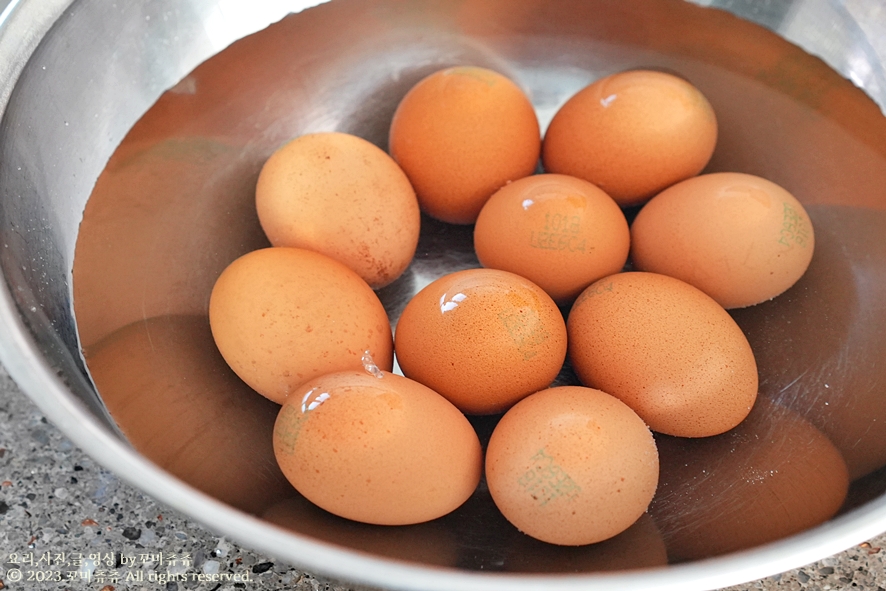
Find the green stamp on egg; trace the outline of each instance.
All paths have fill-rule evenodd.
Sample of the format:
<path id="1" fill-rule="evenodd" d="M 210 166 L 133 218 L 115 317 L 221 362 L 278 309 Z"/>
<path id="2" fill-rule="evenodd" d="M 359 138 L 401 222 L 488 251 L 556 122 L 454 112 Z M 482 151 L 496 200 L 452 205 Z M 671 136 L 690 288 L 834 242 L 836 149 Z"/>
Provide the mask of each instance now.
<path id="1" fill-rule="evenodd" d="M 581 492 L 581 487 L 567 474 L 563 468 L 556 463 L 554 458 L 542 448 L 531 457 L 529 469 L 518 478 L 518 486 L 525 492 L 540 506 L 544 506 L 558 498 L 569 500 L 575 499 Z"/>

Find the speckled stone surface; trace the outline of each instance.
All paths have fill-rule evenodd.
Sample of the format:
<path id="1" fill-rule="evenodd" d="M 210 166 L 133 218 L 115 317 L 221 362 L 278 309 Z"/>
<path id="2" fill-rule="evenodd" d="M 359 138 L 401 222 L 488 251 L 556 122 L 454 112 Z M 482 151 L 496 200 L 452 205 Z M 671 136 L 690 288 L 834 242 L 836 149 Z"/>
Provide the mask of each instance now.
<path id="1" fill-rule="evenodd" d="M 139 591 L 144 590 L 182 591 L 192 589 L 220 591 L 249 590 L 343 591 L 353 588 L 310 575 L 240 547 L 167 508 L 124 483 L 89 458 L 52 425 L 0 367 L 0 589 L 36 591 L 51 590 Z"/>
<path id="2" fill-rule="evenodd" d="M 160 504 L 120 480 L 86 456 L 54 427 L 0 367 L 0 589 L 18 590 L 173 591 L 195 590 L 230 591 L 238 590 L 353 591 L 356 587 L 315 576 L 241 547 Z M 752 589 L 780 591 L 812 590 L 819 591 L 851 589 L 886 591 L 886 534 L 830 558 L 777 576 L 730 588 L 729 591 Z"/>

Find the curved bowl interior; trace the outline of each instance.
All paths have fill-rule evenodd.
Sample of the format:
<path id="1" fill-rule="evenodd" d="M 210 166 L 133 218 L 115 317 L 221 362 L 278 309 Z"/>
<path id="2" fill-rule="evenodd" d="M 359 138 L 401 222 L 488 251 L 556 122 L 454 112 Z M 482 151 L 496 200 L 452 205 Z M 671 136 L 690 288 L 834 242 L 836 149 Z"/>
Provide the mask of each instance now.
<path id="1" fill-rule="evenodd" d="M 328 3 L 271 2 L 247 9 L 235 2 L 200 0 L 117 6 L 87 1 L 11 5 L 0 30 L 0 56 L 9 56 L 0 135 L 0 262 L 6 282 L 1 317 L 10 328 L 0 341 L 3 362 L 44 411 L 83 448 L 137 486 L 244 543 L 310 570 L 352 580 L 414 588 L 516 588 L 544 583 L 569 588 L 712 589 L 807 563 L 886 530 L 886 369 L 880 361 L 886 352 L 886 117 L 858 84 L 883 105 L 886 79 L 874 46 L 850 13 L 825 2 L 719 3 L 716 8 L 675 0 L 440 1 L 334 0 Z M 563 102 L 595 78 L 632 67 L 666 70 L 687 78 L 709 98 L 718 116 L 720 139 L 707 170 L 759 174 L 785 187 L 805 205 L 816 228 L 816 253 L 808 272 L 790 291 L 767 303 L 732 312 L 753 346 L 760 372 L 760 400 L 750 418 L 731 434 L 690 442 L 659 436 L 663 478 L 650 511 L 628 531 L 604 543 L 578 548 L 553 547 L 525 537 L 500 516 L 483 486 L 463 507 L 440 519 L 411 527 L 383 528 L 348 522 L 316 509 L 293 491 L 276 467 L 270 442 L 277 406 L 252 392 L 227 367 L 214 348 L 206 317 L 209 291 L 224 266 L 245 252 L 267 245 L 254 210 L 254 186 L 260 167 L 272 151 L 293 136 L 316 131 L 348 131 L 386 148 L 389 123 L 400 97 L 424 75 L 455 63 L 495 68 L 518 82 L 532 99 L 543 129 Z M 410 296 L 442 273 L 477 266 L 470 228 L 424 219 L 418 254 L 403 278 L 378 292 L 394 325 Z M 471 419 L 483 439 L 498 417 Z M 567 366 L 557 382 L 576 383 Z"/>

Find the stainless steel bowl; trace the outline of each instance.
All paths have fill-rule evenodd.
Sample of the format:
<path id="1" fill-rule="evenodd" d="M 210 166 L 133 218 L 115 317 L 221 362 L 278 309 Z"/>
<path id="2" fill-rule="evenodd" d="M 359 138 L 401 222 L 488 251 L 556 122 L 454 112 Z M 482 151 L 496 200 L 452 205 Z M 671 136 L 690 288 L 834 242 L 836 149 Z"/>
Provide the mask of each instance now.
<path id="1" fill-rule="evenodd" d="M 886 222 L 886 118 L 886 10 L 878 0 L 699 1 L 665 0 L 411 0 L 271 1 L 199 0 L 112 4 L 101 0 L 12 0 L 0 17 L 0 264 L 5 281 L 0 292 L 0 361 L 53 422 L 92 457 L 138 488 L 243 544 L 313 572 L 361 583 L 410 589 L 710 589 L 744 582 L 807 564 L 886 531 L 886 452 L 884 390 L 886 251 L 881 244 Z M 231 427 L 245 415 L 260 432 L 273 418 L 273 408 L 249 399 L 214 368 L 201 378 L 203 387 L 227 392 L 206 407 L 197 406 L 196 393 L 178 387 L 218 361 L 201 356 L 207 291 L 225 263 L 264 242 L 248 203 L 258 166 L 275 146 L 297 133 L 329 129 L 353 132 L 384 146 L 388 121 L 398 100 L 421 75 L 445 65 L 468 61 L 510 74 L 529 91 L 544 126 L 567 96 L 600 74 L 640 65 L 677 71 L 699 85 L 719 110 L 722 138 L 709 169 L 754 172 L 789 187 L 811 209 L 821 244 L 807 278 L 782 298 L 736 315 L 765 367 L 761 382 L 767 402 L 804 416 L 842 451 L 855 481 L 842 511 L 827 521 L 791 535 L 700 555 L 671 553 L 671 565 L 623 559 L 649 539 L 642 531 L 589 557 L 528 543 L 508 533 L 482 498 L 436 524 L 404 530 L 380 530 L 343 523 L 280 493 L 263 440 Z M 408 297 L 438 273 L 475 264 L 468 230 L 426 220 L 420 255 L 402 281 L 380 292 L 394 322 Z M 163 424 L 169 432 L 200 426 L 196 446 L 158 441 Z M 166 370 L 178 374 L 175 384 L 155 377 Z M 781 461 L 789 463 L 799 455 L 786 450 Z M 137 413 L 124 411 L 136 399 Z"/>

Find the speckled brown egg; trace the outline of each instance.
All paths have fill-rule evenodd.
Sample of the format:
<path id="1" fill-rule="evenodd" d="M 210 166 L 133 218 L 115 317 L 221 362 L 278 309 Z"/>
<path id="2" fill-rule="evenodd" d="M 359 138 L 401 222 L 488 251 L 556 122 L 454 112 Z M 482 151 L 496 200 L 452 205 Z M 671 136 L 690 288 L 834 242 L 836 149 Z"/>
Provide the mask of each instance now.
<path id="1" fill-rule="evenodd" d="M 656 490 L 659 472 L 659 459 L 652 433 L 636 413 L 618 399 L 598 390 L 577 386 L 564 386 L 541 391 L 522 400 L 507 411 L 492 433 L 486 453 L 486 475 L 490 494 L 503 515 L 520 530 L 533 537 L 550 543 L 571 546 L 589 544 L 608 539 L 628 529 L 646 510 Z"/>
<path id="2" fill-rule="evenodd" d="M 479 261 L 486 267 L 509 271 L 526 277 L 542 288 L 558 303 L 570 303 L 586 287 L 595 280 L 622 270 L 628 256 L 630 237 L 627 221 L 621 209 L 607 194 L 587 181 L 565 175 L 538 174 L 509 183 L 494 194 L 484 206 L 477 220 L 474 232 L 474 245 Z"/>
<path id="3" fill-rule="evenodd" d="M 326 256 L 312 251 L 286 247 L 272 247 L 251 252 L 233 261 L 221 274 L 214 285 L 209 301 L 209 319 L 215 343 L 225 360 L 239 377 L 265 397 L 282 404 L 290 392 L 308 379 L 331 372 L 362 367 L 362 354 L 368 350 L 381 368 L 391 370 L 393 361 L 392 334 L 387 314 L 375 293 L 353 270 Z"/>
<path id="4" fill-rule="evenodd" d="M 383 287 L 398 278 L 410 263 L 417 245 L 420 226 L 420 213 L 417 199 L 408 178 L 388 154 L 368 141 L 350 134 L 329 132 L 309 134 L 293 139 L 273 153 L 263 166 L 256 187 L 256 207 L 262 228 L 273 245 L 303 248 L 323 253 L 353 269 L 373 288 Z"/>
<path id="5" fill-rule="evenodd" d="M 578 377 L 585 384 L 616 396 L 633 409 L 654 431 L 682 437 L 704 437 L 722 433 L 738 425 L 749 413 L 757 397 L 758 375 L 754 355 L 742 331 L 722 306 L 698 289 L 677 279 L 653 273 L 629 272 L 604 278 L 589 286 L 576 301 L 568 317 L 569 356 Z"/>
<path id="6" fill-rule="evenodd" d="M 274 429 L 274 451 L 283 473 L 300 493 L 325 510 L 351 520 L 383 525 L 401 525 L 425 522 L 449 513 L 463 503 L 477 487 L 482 469 L 481 447 L 477 435 L 464 415 L 437 393 L 409 379 L 373 368 L 366 370 L 335 373 L 310 380 L 289 397 L 281 409 Z"/>
<path id="7" fill-rule="evenodd" d="M 638 214 L 632 226 L 632 259 L 637 269 L 669 275 L 683 280 L 704 291 L 726 308 L 741 308 L 772 299 L 790 288 L 805 272 L 811 261 L 814 248 L 814 234 L 811 221 L 802 204 L 784 188 L 765 179 L 750 174 L 724 172 L 703 175 L 686 180 L 667 189 L 648 202 Z"/>
<path id="8" fill-rule="evenodd" d="M 543 290 L 529 280 L 508 272 L 490 269 L 468 269 L 443 276 L 422 289 L 405 307 L 395 330 L 395 346 L 398 363 L 405 375 L 426 385 L 447 398 L 461 410 L 469 414 L 490 414 L 504 411 L 520 399 L 551 384 L 561 368 L 566 354 L 566 330 L 564 320 L 555 303 Z"/>
<path id="9" fill-rule="evenodd" d="M 618 73 L 599 79 L 572 96 L 556 113 L 545 134 L 542 157 L 545 171 L 577 176 L 597 185 L 623 206 L 642 203 L 670 185 L 700 173 L 712 156 L 717 141 L 717 122 L 712 106 L 699 90 L 683 78 L 658 71 L 636 70 Z"/>
<path id="10" fill-rule="evenodd" d="M 536 168 L 540 152 L 540 128 L 531 102 L 521 89 L 507 77 L 486 68 L 463 66 L 441 70 L 423 79 L 406 94 L 398 106 L 392 120 L 389 137 L 389 152 L 406 173 L 415 189 L 422 209 L 429 215 L 442 221 L 459 224 L 473 224 L 486 200 L 506 183 L 532 174 Z"/>

